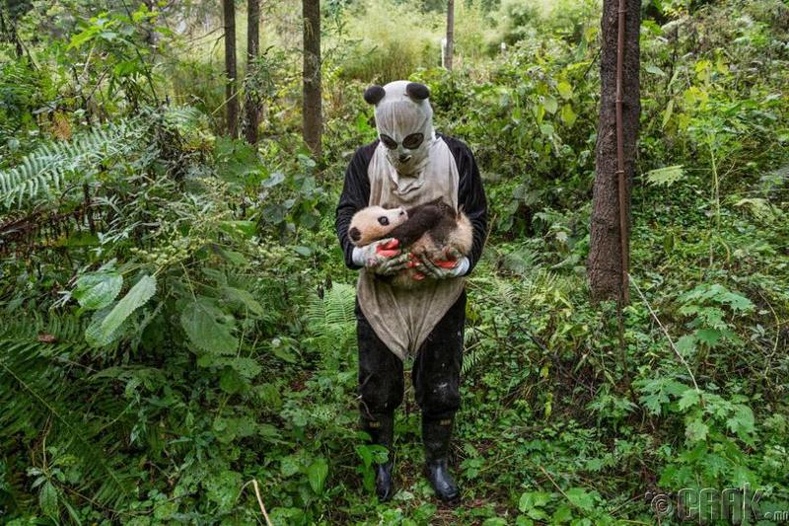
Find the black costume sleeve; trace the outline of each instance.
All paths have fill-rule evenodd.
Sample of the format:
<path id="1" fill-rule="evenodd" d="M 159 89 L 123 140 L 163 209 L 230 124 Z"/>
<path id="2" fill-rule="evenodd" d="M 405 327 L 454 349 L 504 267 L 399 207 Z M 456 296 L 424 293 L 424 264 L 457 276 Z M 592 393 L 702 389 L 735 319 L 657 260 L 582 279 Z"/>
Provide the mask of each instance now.
<path id="1" fill-rule="evenodd" d="M 348 236 L 348 228 L 354 214 L 359 210 L 368 206 L 370 195 L 370 184 L 368 174 L 368 167 L 374 151 L 379 141 L 377 140 L 370 144 L 358 149 L 346 170 L 343 188 L 336 211 L 335 227 L 337 235 L 344 253 L 345 265 L 352 269 L 362 268 L 352 262 L 352 254 L 354 246 Z"/>
<path id="2" fill-rule="evenodd" d="M 470 264 L 467 274 L 471 272 L 481 257 L 487 234 L 487 202 L 479 171 L 472 152 L 464 143 L 451 137 L 441 136 L 449 147 L 455 159 L 459 175 L 458 204 L 469 219 L 473 228 L 473 244 L 471 253 L 468 257 Z"/>

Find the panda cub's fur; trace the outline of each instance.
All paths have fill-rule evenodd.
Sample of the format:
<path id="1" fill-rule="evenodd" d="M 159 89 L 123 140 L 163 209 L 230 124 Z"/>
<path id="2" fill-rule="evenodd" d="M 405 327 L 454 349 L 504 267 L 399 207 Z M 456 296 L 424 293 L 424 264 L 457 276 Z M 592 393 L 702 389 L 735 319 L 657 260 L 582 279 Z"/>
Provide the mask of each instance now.
<path id="1" fill-rule="evenodd" d="M 407 209 L 399 208 L 386 209 L 380 206 L 370 206 L 358 211 L 352 218 L 348 232 L 351 243 L 360 247 L 385 238 L 393 238 L 399 240 L 398 248 L 415 256 L 425 254 L 432 260 L 440 262 L 447 260 L 447 254 L 454 250 L 466 256 L 471 252 L 473 241 L 473 231 L 470 221 L 462 211 L 458 212 L 439 198 L 433 201 Z M 393 277 L 392 284 L 399 287 L 411 288 L 418 284 L 425 276 L 418 271 L 410 268 Z M 451 266 L 455 262 L 447 262 Z"/>

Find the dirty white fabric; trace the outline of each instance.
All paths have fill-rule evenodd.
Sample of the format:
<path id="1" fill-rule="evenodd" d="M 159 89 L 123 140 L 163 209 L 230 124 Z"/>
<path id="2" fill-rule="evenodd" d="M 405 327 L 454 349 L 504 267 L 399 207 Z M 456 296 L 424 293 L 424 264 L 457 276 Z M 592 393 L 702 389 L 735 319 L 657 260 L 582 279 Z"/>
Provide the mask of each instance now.
<path id="1" fill-rule="evenodd" d="M 395 81 L 384 86 L 386 96 L 376 105 L 375 114 L 376 125 L 380 136 L 386 136 L 394 140 L 398 144 L 396 149 L 384 148 L 386 155 L 392 166 L 400 173 L 406 175 L 415 175 L 422 171 L 428 161 L 431 144 L 435 141 L 435 136 L 432 121 L 433 112 L 428 100 L 416 101 L 410 98 L 406 93 L 407 81 Z M 423 142 L 416 148 L 410 148 L 404 142 L 407 136 L 420 132 L 423 136 Z"/>
<path id="2" fill-rule="evenodd" d="M 393 151 L 380 142 L 374 153 L 368 168 L 370 187 L 369 205 L 378 205 L 388 208 L 402 206 L 409 208 L 441 197 L 450 205 L 457 209 L 459 176 L 455 159 L 443 139 L 435 137 L 432 127 L 432 111 L 427 100 L 416 103 L 406 96 L 396 98 L 397 103 L 389 101 L 390 85 L 386 85 L 387 96 L 377 105 L 376 114 L 379 130 L 400 143 L 404 137 L 417 132 L 426 134 L 421 147 L 408 151 L 418 160 L 415 164 L 409 165 L 404 173 L 399 173 L 391 159 Z M 465 278 L 450 278 L 442 280 L 425 279 L 417 289 L 397 288 L 375 277 L 374 273 L 362 268 L 357 287 L 357 297 L 362 311 L 378 336 L 394 354 L 404 360 L 415 354 L 435 326 L 463 292 Z M 384 122 L 379 121 L 379 106 L 386 104 L 381 113 Z M 400 83 L 395 83 L 395 93 L 399 95 Z"/>

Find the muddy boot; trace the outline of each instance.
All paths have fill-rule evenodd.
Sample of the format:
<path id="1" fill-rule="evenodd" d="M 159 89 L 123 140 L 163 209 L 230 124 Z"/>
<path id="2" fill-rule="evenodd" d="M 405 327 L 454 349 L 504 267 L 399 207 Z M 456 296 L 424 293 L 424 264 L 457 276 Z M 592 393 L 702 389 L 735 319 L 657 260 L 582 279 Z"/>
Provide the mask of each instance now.
<path id="1" fill-rule="evenodd" d="M 459 490 L 448 468 L 448 458 L 449 446 L 452 433 L 453 418 L 449 418 L 433 420 L 423 416 L 422 425 L 422 431 L 426 457 L 426 475 L 440 500 L 449 504 L 457 504 L 460 499 Z"/>
<path id="2" fill-rule="evenodd" d="M 369 434 L 371 438 L 371 444 L 384 446 L 388 449 L 389 453 L 387 462 L 374 465 L 376 493 L 380 502 L 385 502 L 390 500 L 394 493 L 393 475 L 394 457 L 393 445 L 394 423 L 394 414 L 380 415 L 371 415 L 373 418 L 362 417 L 362 429 Z"/>

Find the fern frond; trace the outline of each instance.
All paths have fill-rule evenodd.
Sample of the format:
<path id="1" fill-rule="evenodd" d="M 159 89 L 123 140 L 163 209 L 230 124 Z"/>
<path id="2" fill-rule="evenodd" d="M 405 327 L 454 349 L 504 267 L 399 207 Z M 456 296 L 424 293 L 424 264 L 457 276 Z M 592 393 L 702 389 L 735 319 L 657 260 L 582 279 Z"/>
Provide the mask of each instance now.
<path id="1" fill-rule="evenodd" d="M 16 166 L 10 169 L 0 171 L 0 195 L 4 195 L 3 206 L 6 210 L 21 208 L 25 202 L 42 195 L 51 195 L 62 190 L 66 186 L 75 182 L 89 180 L 98 172 L 97 167 L 111 159 L 126 157 L 137 149 L 141 140 L 143 124 L 137 121 L 120 121 L 122 122 L 91 130 L 70 141 L 54 141 L 43 145 L 28 155 Z"/>
<path id="2" fill-rule="evenodd" d="M 306 311 L 306 319 L 309 327 L 314 328 L 355 323 L 355 288 L 349 284 L 334 283 L 331 288 L 325 291 L 322 298 L 317 295 L 312 296 L 309 300 Z"/>
<path id="3" fill-rule="evenodd" d="M 331 347 L 343 347 L 354 334 L 355 320 L 355 286 L 339 283 L 334 283 L 331 288 L 325 291 L 322 298 L 316 294 L 309 298 L 305 313 L 305 321 L 310 333 L 314 335 L 310 340 L 321 350 L 326 350 Z"/>
<path id="4" fill-rule="evenodd" d="M 77 491 L 99 505 L 114 509 L 119 503 L 132 497 L 129 481 L 132 475 L 121 463 L 122 456 L 114 454 L 120 442 L 106 427 L 108 422 L 123 411 L 123 405 L 114 398 L 98 401 L 93 390 L 85 388 L 85 371 L 73 372 L 72 357 L 88 350 L 81 335 L 83 328 L 71 318 L 65 318 L 53 324 L 39 324 L 40 319 L 26 319 L 27 325 L 4 323 L 0 330 L 0 396 L 0 448 L 7 450 L 19 447 L 19 440 L 27 441 L 25 449 L 33 450 L 41 438 L 42 433 L 46 433 L 46 444 L 55 446 L 73 456 L 79 466 L 82 477 Z M 110 410 L 109 414 L 98 414 L 99 408 Z"/>

